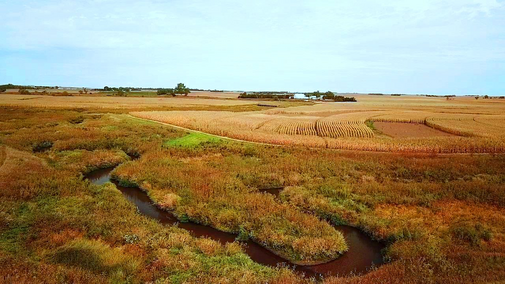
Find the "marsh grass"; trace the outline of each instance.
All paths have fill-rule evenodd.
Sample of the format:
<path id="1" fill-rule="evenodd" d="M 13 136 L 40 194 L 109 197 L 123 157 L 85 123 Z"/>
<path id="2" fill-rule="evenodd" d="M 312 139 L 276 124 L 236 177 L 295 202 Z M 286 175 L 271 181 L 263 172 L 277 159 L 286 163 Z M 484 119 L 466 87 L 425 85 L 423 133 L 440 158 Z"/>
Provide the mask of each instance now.
<path id="1" fill-rule="evenodd" d="M 131 160 L 127 153 L 144 153 L 155 148 L 161 149 L 164 140 L 183 137 L 184 133 L 136 120 L 120 115 L 104 115 L 89 119 L 80 124 L 72 124 L 67 121 L 77 114 L 73 111 L 52 111 L 3 109 L 0 113 L 0 188 L 0 263 L 2 267 L 0 274 L 1 281 L 24 283 L 38 282 L 49 283 L 102 283 L 106 282 L 123 283 L 136 283 L 167 280 L 193 281 L 204 275 L 209 282 L 228 280 L 230 284 L 246 278 L 251 282 L 268 282 L 272 279 L 294 276 L 289 270 L 267 268 L 252 262 L 238 245 L 232 244 L 225 246 L 210 240 L 201 241 L 192 237 L 185 231 L 176 227 L 167 227 L 138 214 L 136 210 L 110 182 L 98 187 L 83 179 L 82 175 L 95 169 L 113 166 Z M 54 147 L 45 152 L 32 155 L 31 146 L 34 141 L 54 140 Z M 169 250 L 179 252 L 172 255 Z"/>
<path id="2" fill-rule="evenodd" d="M 164 226 L 139 214 L 111 182 L 99 187 L 83 179 L 83 174 L 93 170 L 123 164 L 114 172 L 118 177 L 145 188 L 154 200 L 173 209 L 180 218 L 195 221 L 251 238 L 294 259 L 320 259 L 335 255 L 335 249 L 341 246 L 337 232 L 322 220 L 359 227 L 371 236 L 388 244 L 384 254 L 389 263 L 363 276 L 325 278 L 325 283 L 442 283 L 497 282 L 505 280 L 505 157 L 501 155 L 461 155 L 447 156 L 350 152 L 292 147 L 275 147 L 229 142 L 207 143 L 201 136 L 192 147 L 176 146 L 165 147 L 164 143 L 186 137 L 187 133 L 117 113 L 87 113 L 82 110 L 56 110 L 2 108 L 0 112 L 0 277 L 4 282 L 85 283 L 123 282 L 194 283 L 304 283 L 312 281 L 300 278 L 288 268 L 269 268 L 251 261 L 238 243 L 223 245 L 207 239 L 198 239 L 176 226 Z M 258 190 L 271 185 L 285 186 L 278 199 Z M 53 141 L 53 147 L 44 152 L 32 153 L 32 146 L 43 141 Z M 72 124 L 68 120 L 81 115 L 87 118 L 80 124 Z M 132 160 L 130 155 L 141 154 L 141 159 Z M 84 263 L 76 260 L 86 256 Z"/>

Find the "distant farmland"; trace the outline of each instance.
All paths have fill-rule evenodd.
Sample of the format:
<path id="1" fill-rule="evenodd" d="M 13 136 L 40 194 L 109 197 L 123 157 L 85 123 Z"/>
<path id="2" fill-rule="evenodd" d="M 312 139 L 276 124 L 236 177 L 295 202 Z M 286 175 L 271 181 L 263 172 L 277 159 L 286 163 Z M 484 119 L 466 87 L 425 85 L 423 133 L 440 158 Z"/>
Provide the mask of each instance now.
<path id="1" fill-rule="evenodd" d="M 486 152 L 505 152 L 505 117 L 499 108 L 505 106 L 504 102 L 496 100 L 491 102 L 464 98 L 449 101 L 439 98 L 404 97 L 400 98 L 382 97 L 368 99 L 362 96 L 363 102 L 354 104 L 336 103 L 320 103 L 314 106 L 307 106 L 243 113 L 198 111 L 186 112 L 136 112 L 131 114 L 138 117 L 153 120 L 223 136 L 258 142 L 286 145 L 297 145 L 356 150 L 383 151 L 459 153 Z"/>

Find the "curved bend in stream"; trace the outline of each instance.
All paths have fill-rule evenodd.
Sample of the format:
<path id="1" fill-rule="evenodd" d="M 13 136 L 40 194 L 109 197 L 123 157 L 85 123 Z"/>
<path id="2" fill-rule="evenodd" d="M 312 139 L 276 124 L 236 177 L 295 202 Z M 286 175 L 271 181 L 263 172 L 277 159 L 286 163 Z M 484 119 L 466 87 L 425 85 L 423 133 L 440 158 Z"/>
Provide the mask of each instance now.
<path id="1" fill-rule="evenodd" d="M 335 226 L 335 229 L 343 233 L 345 239 L 350 249 L 337 259 L 323 264 L 307 266 L 296 265 L 285 259 L 280 257 L 258 244 L 252 241 L 247 241 L 245 251 L 250 257 L 254 261 L 261 264 L 270 266 L 287 265 L 294 268 L 296 271 L 304 273 L 306 277 L 335 276 L 344 276 L 352 274 L 366 273 L 370 268 L 383 264 L 384 262 L 381 251 L 385 247 L 382 243 L 374 241 L 368 236 L 356 228 L 348 226 Z M 174 224 L 178 223 L 178 227 L 188 230 L 194 237 L 208 237 L 223 244 L 235 241 L 236 235 L 220 231 L 211 227 L 194 223 L 179 223 L 179 221 L 171 212 L 158 208 L 152 201 L 145 192 L 138 188 L 131 188 L 123 187 L 111 180 L 110 174 L 114 168 L 96 170 L 85 177 L 95 184 L 101 185 L 107 182 L 113 182 L 126 198 L 137 206 L 139 211 L 143 214 L 159 221 L 164 224 Z"/>

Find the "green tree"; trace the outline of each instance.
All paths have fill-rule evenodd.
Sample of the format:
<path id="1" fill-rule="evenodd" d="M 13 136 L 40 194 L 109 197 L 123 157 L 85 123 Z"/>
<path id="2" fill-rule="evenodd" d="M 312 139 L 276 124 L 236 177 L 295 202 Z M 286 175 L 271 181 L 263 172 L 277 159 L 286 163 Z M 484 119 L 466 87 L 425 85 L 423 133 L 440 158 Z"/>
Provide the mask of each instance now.
<path id="1" fill-rule="evenodd" d="M 186 84 L 180 83 L 178 83 L 175 89 L 175 94 L 182 94 L 180 95 L 184 94 L 186 97 L 190 92 L 189 88 L 188 88 L 184 85 Z"/>
<path id="2" fill-rule="evenodd" d="M 333 92 L 329 91 L 325 93 L 324 92 L 323 99 L 333 99 L 335 98 L 335 94 Z"/>

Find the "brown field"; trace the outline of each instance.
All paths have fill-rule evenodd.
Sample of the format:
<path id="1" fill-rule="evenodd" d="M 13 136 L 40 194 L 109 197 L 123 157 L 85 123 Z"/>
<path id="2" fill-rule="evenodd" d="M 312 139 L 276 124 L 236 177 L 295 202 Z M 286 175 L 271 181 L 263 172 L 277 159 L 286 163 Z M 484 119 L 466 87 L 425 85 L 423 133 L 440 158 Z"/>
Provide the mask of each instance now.
<path id="1" fill-rule="evenodd" d="M 51 96 L 31 95 L 0 94 L 0 106 L 44 107 L 49 108 L 103 108 L 118 109 L 147 108 L 179 107 L 190 108 L 196 106 L 231 106 L 250 105 L 257 104 L 257 102 L 253 102 L 234 100 L 223 100 L 186 97 L 141 98 L 137 97 L 112 97 L 98 96 L 94 97 L 86 96 L 56 97 Z"/>
<path id="2" fill-rule="evenodd" d="M 505 116 L 501 114 L 505 109 L 505 102 L 498 100 L 483 100 L 477 101 L 473 98 L 458 98 L 450 101 L 440 98 L 412 97 L 386 97 L 358 96 L 359 103 L 320 103 L 310 106 L 301 106 L 242 113 L 200 111 L 184 112 L 131 112 L 135 116 L 217 135 L 257 142 L 285 145 L 298 145 L 355 150 L 417 152 L 456 153 L 489 152 L 493 153 L 505 151 Z M 378 124 L 375 130 L 373 123 Z"/>
<path id="3" fill-rule="evenodd" d="M 394 122 L 382 122 L 374 122 L 374 125 L 377 130 L 386 135 L 390 136 L 394 138 L 415 138 L 438 137 L 449 137 L 455 135 L 450 133 L 441 131 L 430 127 L 424 124 L 416 123 Z"/>
<path id="4" fill-rule="evenodd" d="M 216 92 L 198 91 L 193 91 L 187 96 L 190 97 L 205 97 L 209 98 L 228 99 L 237 99 L 240 94 L 239 92 Z"/>

